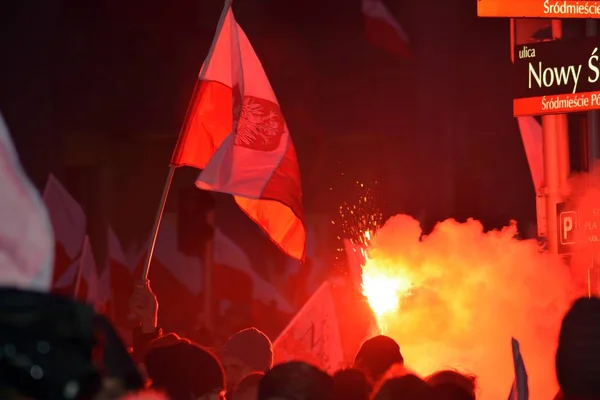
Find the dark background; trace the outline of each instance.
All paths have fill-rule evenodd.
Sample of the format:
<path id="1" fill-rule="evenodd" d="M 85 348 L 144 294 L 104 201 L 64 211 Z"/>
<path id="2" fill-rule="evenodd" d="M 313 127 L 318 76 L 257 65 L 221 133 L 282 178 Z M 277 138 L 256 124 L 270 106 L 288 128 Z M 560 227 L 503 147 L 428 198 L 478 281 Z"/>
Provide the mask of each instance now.
<path id="1" fill-rule="evenodd" d="M 299 154 L 308 222 L 319 225 L 321 253 L 334 258 L 337 233 L 329 221 L 337 219 L 339 205 L 357 199 L 356 181 L 376 184 L 376 203 L 386 217 L 402 211 L 421 217 L 428 230 L 436 222 L 449 217 L 481 219 L 487 228 L 499 227 L 514 218 L 525 226 L 535 221 L 534 192 L 516 121 L 512 116 L 512 92 L 508 19 L 476 18 L 476 0 L 389 0 L 385 2 L 408 33 L 416 61 L 400 60 L 373 47 L 365 40 L 360 0 L 234 0 L 235 16 L 252 42 L 278 96 Z M 150 0 L 5 0 L 0 3 L 0 107 L 11 130 L 24 165 L 38 187 L 42 188 L 50 172 L 56 175 L 86 209 L 92 243 L 102 261 L 108 224 L 112 225 L 126 246 L 146 241 L 166 176 L 169 159 L 201 64 L 207 52 L 223 3 L 219 0 L 181 0 L 174 2 Z M 273 247 L 227 198 L 219 197 L 218 216 L 220 226 L 250 254 L 258 271 L 265 272 L 265 253 L 276 255 Z M 197 171 L 177 171 L 174 187 L 192 183 Z M 175 189 L 166 210 L 171 213 L 177 203 Z"/>

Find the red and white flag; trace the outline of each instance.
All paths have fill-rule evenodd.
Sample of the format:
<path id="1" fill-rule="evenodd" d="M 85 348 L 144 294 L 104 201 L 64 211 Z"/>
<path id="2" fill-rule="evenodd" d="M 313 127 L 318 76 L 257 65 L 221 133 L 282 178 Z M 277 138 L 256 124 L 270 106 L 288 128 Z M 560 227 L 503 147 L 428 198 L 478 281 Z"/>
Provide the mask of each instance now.
<path id="1" fill-rule="evenodd" d="M 337 317 L 331 291 L 330 283 L 326 281 L 312 296 L 273 343 L 274 360 L 275 364 L 296 360 L 307 362 L 316 365 L 331 374 L 343 367 L 344 359 Z"/>
<path id="2" fill-rule="evenodd" d="M 543 155 L 543 143 L 542 126 L 538 123 L 534 117 L 528 116 L 526 117 L 518 117 L 518 121 L 519 127 L 533 182 L 536 193 L 543 185 L 544 178 Z"/>
<path id="3" fill-rule="evenodd" d="M 43 200 L 48 210 L 54 233 L 55 241 L 55 251 L 53 277 L 54 285 L 60 279 L 79 258 L 83 248 L 84 240 L 86 236 L 86 217 L 82 208 L 59 181 L 52 175 L 50 175 L 43 192 Z"/>
<path id="4" fill-rule="evenodd" d="M 302 192 L 299 168 L 293 143 L 276 97 L 260 62 L 244 32 L 237 23 L 229 3 L 224 10 L 209 54 L 202 67 L 197 87 L 186 120 L 171 161 L 173 166 L 191 166 L 203 170 L 195 183 L 199 188 L 233 195 L 238 206 L 268 234 L 272 241 L 290 256 L 297 259 L 304 259 L 306 235 L 303 220 Z"/>
<path id="5" fill-rule="evenodd" d="M 374 46 L 391 54 L 404 58 L 413 58 L 413 54 L 409 42 L 408 36 L 400 24 L 381 0 L 362 0 L 362 11 L 364 16 L 365 26 L 365 34 L 370 43 Z"/>

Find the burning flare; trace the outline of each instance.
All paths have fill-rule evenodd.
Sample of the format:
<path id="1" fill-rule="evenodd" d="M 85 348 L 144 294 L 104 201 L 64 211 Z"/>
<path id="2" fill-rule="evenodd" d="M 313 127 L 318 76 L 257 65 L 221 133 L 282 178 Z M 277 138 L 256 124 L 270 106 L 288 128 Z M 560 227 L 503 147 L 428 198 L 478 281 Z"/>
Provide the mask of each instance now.
<path id="1" fill-rule="evenodd" d="M 374 259 L 369 256 L 366 250 L 363 250 L 363 256 L 365 261 L 362 267 L 362 291 L 375 315 L 377 319 L 379 330 L 385 332 L 385 323 L 383 320 L 384 316 L 395 313 L 399 310 L 400 302 L 402 297 L 410 295 L 410 291 L 412 287 L 412 283 L 408 277 L 403 274 L 403 268 L 399 266 L 387 263 L 382 259 Z M 369 247 L 372 235 L 368 230 L 364 235 L 364 244 Z"/>

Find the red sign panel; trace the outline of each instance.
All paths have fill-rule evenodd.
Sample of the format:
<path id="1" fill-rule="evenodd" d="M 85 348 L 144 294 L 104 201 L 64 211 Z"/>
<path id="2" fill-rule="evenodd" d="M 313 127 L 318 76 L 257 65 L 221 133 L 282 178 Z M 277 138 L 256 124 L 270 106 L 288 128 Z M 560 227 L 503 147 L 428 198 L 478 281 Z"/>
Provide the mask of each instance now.
<path id="1" fill-rule="evenodd" d="M 591 19 L 600 18 L 600 1 L 555 0 L 478 0 L 478 17 L 540 18 L 554 18 L 558 19 L 567 18 L 582 18 Z"/>

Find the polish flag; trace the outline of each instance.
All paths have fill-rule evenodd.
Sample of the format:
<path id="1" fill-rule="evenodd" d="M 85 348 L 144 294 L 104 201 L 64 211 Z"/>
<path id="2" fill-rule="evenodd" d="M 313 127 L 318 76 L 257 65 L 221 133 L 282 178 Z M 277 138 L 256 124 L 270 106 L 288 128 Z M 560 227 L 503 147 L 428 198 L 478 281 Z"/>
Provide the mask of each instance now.
<path id="1" fill-rule="evenodd" d="M 518 117 L 518 123 L 519 127 L 533 182 L 536 193 L 543 185 L 544 178 L 543 155 L 543 142 L 542 127 L 540 123 L 538 123 L 534 117 L 529 116 L 525 117 Z"/>
<path id="2" fill-rule="evenodd" d="M 229 1 L 223 12 L 214 41 L 200 72 L 199 79 L 184 126 L 171 161 L 173 166 L 191 166 L 203 170 L 195 183 L 201 189 L 231 194 L 240 208 L 266 232 L 274 243 L 290 256 L 296 259 L 304 259 L 306 235 L 303 220 L 302 192 L 299 168 L 293 143 L 276 97 L 260 62 L 245 34 L 236 22 Z"/>
<path id="3" fill-rule="evenodd" d="M 55 251 L 53 277 L 53 286 L 68 271 L 72 264 L 76 262 L 81 255 L 86 235 L 86 226 L 87 222 L 85 214 L 82 208 L 57 179 L 52 175 L 50 175 L 43 192 L 42 198 L 48 210 L 54 233 L 55 239 Z"/>
<path id="4" fill-rule="evenodd" d="M 408 36 L 400 24 L 391 13 L 381 0 L 362 0 L 362 10 L 365 22 L 365 34 L 370 43 L 374 46 L 391 54 L 404 58 L 413 58 L 414 56 L 410 47 Z"/>

